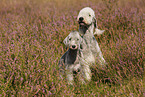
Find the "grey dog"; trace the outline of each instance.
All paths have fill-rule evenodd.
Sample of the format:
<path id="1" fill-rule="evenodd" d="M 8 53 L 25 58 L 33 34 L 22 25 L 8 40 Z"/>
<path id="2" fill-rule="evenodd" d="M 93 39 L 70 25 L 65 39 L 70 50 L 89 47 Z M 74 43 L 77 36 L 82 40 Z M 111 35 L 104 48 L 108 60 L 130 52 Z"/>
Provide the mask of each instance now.
<path id="1" fill-rule="evenodd" d="M 83 83 L 85 83 L 85 80 L 88 81 L 92 80 L 91 79 L 91 71 L 89 67 L 89 65 L 87 61 L 85 61 L 83 54 L 82 49 L 86 49 L 86 53 L 87 51 L 88 55 L 91 54 L 90 50 L 88 50 L 87 44 L 86 46 L 84 39 L 78 34 L 80 33 L 76 31 L 72 31 L 64 40 L 64 44 L 68 47 L 69 47 L 68 51 L 63 55 L 59 61 L 60 73 L 60 75 L 61 79 L 63 75 L 66 74 L 66 78 L 67 78 L 69 84 L 73 85 L 73 79 L 74 81 L 73 75 L 73 71 L 79 71 L 79 80 Z"/>

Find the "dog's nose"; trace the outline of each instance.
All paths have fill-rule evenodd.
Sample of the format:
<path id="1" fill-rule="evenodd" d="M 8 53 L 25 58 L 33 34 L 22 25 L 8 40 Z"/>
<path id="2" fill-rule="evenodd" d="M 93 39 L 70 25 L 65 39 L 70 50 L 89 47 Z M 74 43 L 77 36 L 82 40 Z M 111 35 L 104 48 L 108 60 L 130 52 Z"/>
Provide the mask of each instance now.
<path id="1" fill-rule="evenodd" d="M 85 18 L 81 17 L 80 16 L 79 21 L 83 21 L 84 19 Z"/>
<path id="2" fill-rule="evenodd" d="M 72 48 L 76 48 L 76 45 L 72 45 Z"/>

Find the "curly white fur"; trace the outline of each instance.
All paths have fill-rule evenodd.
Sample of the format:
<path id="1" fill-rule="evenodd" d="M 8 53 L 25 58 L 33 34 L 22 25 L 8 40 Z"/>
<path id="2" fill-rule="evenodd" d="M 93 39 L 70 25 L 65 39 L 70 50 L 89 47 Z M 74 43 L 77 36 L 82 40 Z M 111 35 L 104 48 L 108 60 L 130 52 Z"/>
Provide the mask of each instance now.
<path id="1" fill-rule="evenodd" d="M 94 36 L 94 34 L 100 35 L 101 34 L 105 31 L 103 30 L 101 30 L 97 28 L 97 22 L 95 16 L 95 12 L 90 7 L 86 7 L 81 10 L 80 11 L 78 15 L 77 20 L 79 24 L 79 31 L 85 41 L 88 46 L 88 47 L 91 51 L 94 57 L 94 60 L 97 56 L 98 62 L 99 62 L 101 66 L 105 66 L 106 63 L 104 59 L 101 51 L 97 41 L 96 40 Z M 92 55 L 90 56 L 87 55 L 88 58 L 92 57 Z M 85 51 L 83 55 L 85 56 L 86 55 Z M 95 28 L 95 33 L 94 31 Z"/>

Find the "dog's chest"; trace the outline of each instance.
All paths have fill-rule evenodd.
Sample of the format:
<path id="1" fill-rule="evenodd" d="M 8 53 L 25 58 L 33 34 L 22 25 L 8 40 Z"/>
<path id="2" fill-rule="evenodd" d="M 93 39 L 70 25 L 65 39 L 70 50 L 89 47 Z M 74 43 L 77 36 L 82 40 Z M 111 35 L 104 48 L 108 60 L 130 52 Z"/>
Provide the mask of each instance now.
<path id="1" fill-rule="evenodd" d="M 80 56 L 80 55 L 78 51 L 77 52 L 69 53 L 69 57 L 67 57 L 67 68 L 70 68 L 71 70 L 76 71 L 80 68 L 80 60 L 79 62 L 80 58 L 79 60 Z"/>
<path id="2" fill-rule="evenodd" d="M 75 64 L 73 65 L 78 64 L 79 64 L 79 54 L 75 53 L 71 53 L 73 54 L 69 55 L 69 57 L 67 57 L 67 64 L 71 65 Z"/>
<path id="3" fill-rule="evenodd" d="M 78 59 L 77 59 L 72 63 L 74 64 L 68 64 L 67 68 L 69 68 L 69 70 L 75 71 L 79 70 L 81 66 Z"/>
<path id="4" fill-rule="evenodd" d="M 82 49 L 84 58 L 86 62 L 91 63 L 95 63 L 94 51 L 93 53 L 92 50 L 96 51 L 94 50 L 96 50 L 95 45 L 96 47 L 95 37 L 94 37 L 90 34 L 89 36 L 89 33 L 86 33 L 83 37 L 84 40 L 86 45 L 86 48 Z"/>

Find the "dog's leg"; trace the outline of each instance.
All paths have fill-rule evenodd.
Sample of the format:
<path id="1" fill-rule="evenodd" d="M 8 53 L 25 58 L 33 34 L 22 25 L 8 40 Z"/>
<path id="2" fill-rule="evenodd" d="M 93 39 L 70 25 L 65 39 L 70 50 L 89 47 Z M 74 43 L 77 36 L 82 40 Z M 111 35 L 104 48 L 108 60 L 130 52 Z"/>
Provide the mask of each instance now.
<path id="1" fill-rule="evenodd" d="M 73 72 L 71 70 L 67 70 L 66 75 L 68 83 L 68 84 L 73 85 Z"/>
<path id="2" fill-rule="evenodd" d="M 96 43 L 92 45 L 92 50 L 95 54 L 95 51 L 97 53 L 96 56 L 99 63 L 99 65 L 102 65 L 100 66 L 105 67 L 106 63 L 105 58 L 104 60 L 103 55 L 99 46 L 99 45 L 96 40 L 93 40 L 94 43 Z M 93 45 L 97 45 L 95 47 L 95 49 L 93 49 Z"/>
<path id="3" fill-rule="evenodd" d="M 80 74 L 79 77 L 79 81 L 83 84 L 85 84 L 85 81 L 82 74 Z"/>
<path id="4" fill-rule="evenodd" d="M 79 81 L 83 84 L 85 84 L 84 75 L 83 70 L 82 72 L 82 68 L 81 67 L 78 77 L 79 75 Z"/>
<path id="5" fill-rule="evenodd" d="M 101 51 L 99 52 L 98 53 L 98 60 L 99 64 L 103 67 L 105 67 L 106 63 L 105 59 L 104 59 Z"/>
<path id="6" fill-rule="evenodd" d="M 83 71 L 83 73 L 85 80 L 90 81 L 91 79 L 91 71 L 89 66 L 88 65 L 84 65 L 82 69 Z"/>

